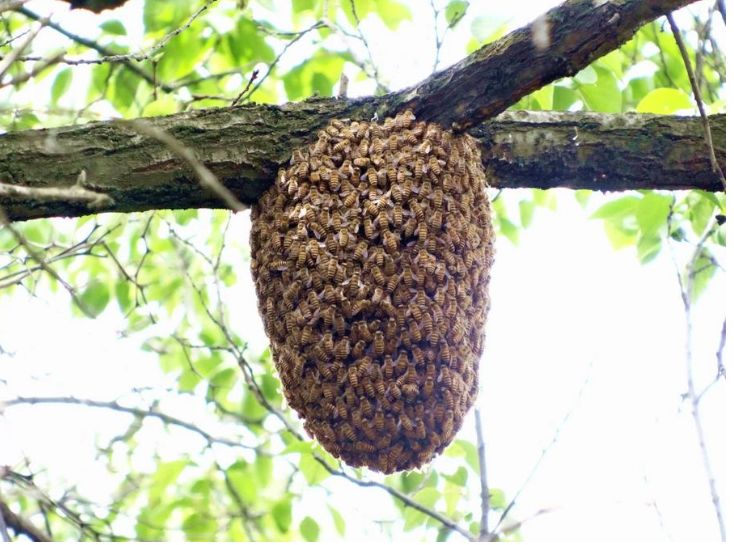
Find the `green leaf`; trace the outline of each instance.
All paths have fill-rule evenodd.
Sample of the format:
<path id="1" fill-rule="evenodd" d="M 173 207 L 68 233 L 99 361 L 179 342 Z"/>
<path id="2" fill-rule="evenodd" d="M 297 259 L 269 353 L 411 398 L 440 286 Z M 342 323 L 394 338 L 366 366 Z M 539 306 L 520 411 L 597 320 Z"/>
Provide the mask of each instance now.
<path id="1" fill-rule="evenodd" d="M 489 488 L 490 500 L 490 508 L 495 509 L 503 509 L 506 505 L 506 499 L 504 491 L 500 489 L 496 488 Z"/>
<path id="2" fill-rule="evenodd" d="M 192 7 L 192 3 L 185 0 L 146 0 L 143 12 L 143 21 L 146 33 L 154 32 L 158 30 L 170 30 L 178 27 L 190 13 Z"/>
<path id="3" fill-rule="evenodd" d="M 179 110 L 179 104 L 173 97 L 167 94 L 159 95 L 158 99 L 148 103 L 143 110 L 142 117 L 152 117 L 172 114 L 175 113 Z M 195 210 L 178 211 L 179 212 L 189 213 L 193 212 L 195 216 Z"/>
<path id="4" fill-rule="evenodd" d="M 593 84 L 587 84 L 579 85 L 579 91 L 585 103 L 590 110 L 598 112 L 609 113 L 618 113 L 622 111 L 622 94 L 619 88 L 617 79 L 608 69 L 598 66 L 594 66 L 597 76 L 597 81 Z"/>
<path id="5" fill-rule="evenodd" d="M 635 213 L 637 209 L 640 199 L 640 197 L 634 196 L 625 196 L 606 203 L 597 209 L 591 216 L 592 219 L 604 219 L 617 218 Z"/>
<path id="6" fill-rule="evenodd" d="M 418 489 L 425 477 L 419 472 L 413 471 L 408 472 L 403 472 L 400 476 L 401 488 L 405 493 L 410 493 Z"/>
<path id="7" fill-rule="evenodd" d="M 100 24 L 100 28 L 104 31 L 109 34 L 116 35 L 126 35 L 127 33 L 125 26 L 120 21 L 116 20 L 110 20 L 104 22 Z"/>
<path id="8" fill-rule="evenodd" d="M 648 93 L 637 105 L 637 111 L 641 113 L 649 113 L 669 115 L 677 112 L 681 110 L 690 110 L 693 106 L 691 99 L 687 94 L 679 89 L 669 88 L 657 88 Z"/>
<path id="9" fill-rule="evenodd" d="M 270 63 L 275 59 L 275 54 L 272 48 L 268 44 L 256 24 L 248 18 L 244 17 L 240 17 L 237 21 L 236 27 L 226 37 L 226 44 L 230 53 L 234 65 L 246 69 L 251 67 L 260 62 Z"/>
<path id="10" fill-rule="evenodd" d="M 96 317 L 103 312 L 110 300 L 110 291 L 107 284 L 96 279 L 92 279 L 80 295 L 79 298 L 83 305 L 83 310 L 89 313 L 92 317 Z"/>
<path id="11" fill-rule="evenodd" d="M 465 459 L 469 466 L 473 469 L 475 473 L 479 474 L 479 458 L 476 446 L 472 443 L 468 441 L 460 439 L 458 439 L 453 442 L 463 450 L 463 455 Z"/>
<path id="12" fill-rule="evenodd" d="M 649 233 L 639 237 L 637 244 L 637 248 L 638 258 L 642 264 L 646 264 L 656 257 L 661 248 L 661 237 L 656 233 Z"/>
<path id="13" fill-rule="evenodd" d="M 397 30 L 401 22 L 411 19 L 411 10 L 401 3 L 395 0 L 376 0 L 375 4 L 377 9 L 377 13 L 387 28 L 393 31 Z"/>
<path id="14" fill-rule="evenodd" d="M 553 109 L 557 111 L 564 111 L 568 109 L 580 99 L 576 90 L 557 84 L 553 85 L 553 86 Z"/>
<path id="15" fill-rule="evenodd" d="M 574 78 L 579 84 L 592 85 L 597 83 L 598 77 L 594 67 L 588 66 L 578 72 L 574 77 Z"/>
<path id="16" fill-rule="evenodd" d="M 307 516 L 300 522 L 299 529 L 301 534 L 305 540 L 309 542 L 313 542 L 318 541 L 320 530 L 318 523 L 311 517 Z"/>
<path id="17" fill-rule="evenodd" d="M 133 304 L 131 292 L 132 292 L 132 286 L 125 278 L 115 283 L 115 295 L 121 312 L 126 313 L 131 309 Z"/>
<path id="18" fill-rule="evenodd" d="M 655 234 L 663 228 L 666 224 L 673 200 L 673 196 L 669 195 L 665 195 L 651 191 L 645 194 L 639 202 L 636 212 L 637 221 L 641 231 L 642 236 Z"/>
<path id="19" fill-rule="evenodd" d="M 465 15 L 470 2 L 463 0 L 451 0 L 447 5 L 445 9 L 445 19 L 450 28 L 457 24 Z"/>
<path id="20" fill-rule="evenodd" d="M 299 466 L 302 474 L 309 485 L 318 484 L 329 476 L 329 472 L 324 468 L 320 462 L 316 460 L 311 452 L 306 452 L 301 455 Z"/>
<path id="21" fill-rule="evenodd" d="M 467 482 L 468 474 L 466 467 L 460 466 L 453 475 L 445 475 L 444 478 L 448 481 L 460 486 L 464 486 Z"/>
<path id="22" fill-rule="evenodd" d="M 499 233 L 507 237 L 513 244 L 518 245 L 519 243 L 519 238 L 520 234 L 517 226 L 505 217 L 501 217 L 499 221 Z"/>
<path id="23" fill-rule="evenodd" d="M 215 519 L 210 516 L 206 516 L 201 513 L 195 512 L 187 517 L 184 521 L 182 527 L 189 541 L 210 541 L 216 535 L 217 529 L 217 523 Z"/>
<path id="24" fill-rule="evenodd" d="M 346 532 L 346 524 L 344 519 L 341 514 L 337 510 L 330 506 L 329 505 L 329 509 L 331 513 L 334 524 L 335 529 L 340 536 L 344 537 Z"/>
<path id="25" fill-rule="evenodd" d="M 280 501 L 273 506 L 271 513 L 276 525 L 276 526 L 281 533 L 287 533 L 290 528 L 292 520 L 292 506 L 290 498 L 287 498 Z"/>
<path id="26" fill-rule="evenodd" d="M 158 503 L 163 495 L 167 487 L 173 483 L 187 466 L 188 460 L 176 460 L 169 462 L 161 462 L 153 475 L 153 482 L 148 491 L 149 503 L 154 505 Z"/>
<path id="27" fill-rule="evenodd" d="M 210 385 L 216 388 L 220 388 L 229 389 L 235 382 L 237 378 L 237 373 L 235 369 L 231 368 L 227 368 L 220 371 L 215 374 L 209 381 Z"/>
<path id="28" fill-rule="evenodd" d="M 524 200 L 519 203 L 519 208 L 522 228 L 527 228 L 531 224 L 534 210 L 535 206 L 531 201 Z"/>
<path id="29" fill-rule="evenodd" d="M 56 104 L 63 95 L 67 92 L 70 87 L 72 79 L 72 73 L 71 68 L 64 68 L 59 72 L 55 78 L 51 88 L 51 99 L 53 104 Z"/>
<path id="30" fill-rule="evenodd" d="M 261 486 L 265 486 L 269 483 L 272 476 L 273 462 L 271 457 L 266 455 L 257 455 L 255 462 L 255 472 Z"/>
<path id="31" fill-rule="evenodd" d="M 717 268 L 710 252 L 705 248 L 692 265 L 693 277 L 692 275 L 691 298 L 693 302 L 697 301 L 700 296 L 705 290 L 710 281 L 716 273 Z"/>

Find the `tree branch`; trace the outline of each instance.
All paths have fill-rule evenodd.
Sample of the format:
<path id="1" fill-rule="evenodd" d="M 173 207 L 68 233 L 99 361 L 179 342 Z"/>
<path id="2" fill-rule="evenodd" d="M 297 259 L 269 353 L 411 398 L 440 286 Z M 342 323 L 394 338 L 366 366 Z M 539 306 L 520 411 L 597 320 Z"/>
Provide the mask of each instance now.
<path id="1" fill-rule="evenodd" d="M 532 112 L 508 112 L 470 131 L 479 139 L 490 184 L 500 188 L 534 187 L 609 190 L 644 189 L 698 189 L 716 191 L 723 189 L 717 175 L 711 171 L 708 150 L 698 118 L 630 114 L 620 115 L 585 113 Z M 115 205 L 103 206 L 96 211 L 128 212 L 172 208 L 220 208 L 224 203 L 202 187 L 193 169 L 163 143 L 112 120 L 64 128 L 26 131 L 0 135 L 0 183 L 58 190 L 76 185 L 80 170 L 86 170 L 85 189 L 109 196 Z M 381 102 L 381 97 L 351 100 L 321 99 L 277 106 L 247 104 L 233 108 L 194 111 L 163 117 L 146 119 L 146 123 L 168 133 L 188 149 L 244 204 L 253 204 L 275 178 L 279 166 L 288 160 L 292 150 L 309 142 L 330 118 L 370 119 Z M 86 203 L 70 201 L 51 202 L 30 198 L 22 202 L 0 195 L 0 203 L 13 221 L 56 216 L 79 216 L 91 213 Z M 721 166 L 725 165 L 725 114 L 710 117 L 714 146 Z"/>
<path id="2" fill-rule="evenodd" d="M 6 525 L 14 531 L 16 535 L 24 535 L 34 542 L 50 542 L 53 540 L 28 520 L 16 514 L 0 499 L 0 520 L 3 520 Z"/>
<path id="3" fill-rule="evenodd" d="M 432 76 L 418 85 L 395 94 L 383 109 L 385 114 L 393 114 L 406 106 L 411 107 L 418 118 L 434 121 L 457 130 L 464 130 L 477 125 L 503 111 L 523 97 L 557 79 L 575 74 L 595 60 L 616 49 L 629 40 L 640 27 L 660 16 L 691 3 L 696 0 L 637 0 L 615 1 L 570 0 L 552 9 L 535 21 L 483 47 L 462 61 Z M 539 29 L 548 34 L 538 38 Z"/>

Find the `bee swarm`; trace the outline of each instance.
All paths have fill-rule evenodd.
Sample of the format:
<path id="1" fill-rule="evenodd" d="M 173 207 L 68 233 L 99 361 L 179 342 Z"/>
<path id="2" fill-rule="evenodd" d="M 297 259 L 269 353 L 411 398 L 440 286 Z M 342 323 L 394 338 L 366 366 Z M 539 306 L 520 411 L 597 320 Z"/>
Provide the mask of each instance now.
<path id="1" fill-rule="evenodd" d="M 387 473 L 421 466 L 451 443 L 476 395 L 478 363 L 484 341 L 484 325 L 489 306 L 488 285 L 494 238 L 480 152 L 470 135 L 453 135 L 436 125 L 417 121 L 409 110 L 381 124 L 332 120 L 308 149 L 294 151 L 288 169 L 280 171 L 276 182 L 252 209 L 252 268 L 260 309 L 287 400 L 304 420 L 305 428 L 333 455 L 354 466 L 364 466 Z"/>

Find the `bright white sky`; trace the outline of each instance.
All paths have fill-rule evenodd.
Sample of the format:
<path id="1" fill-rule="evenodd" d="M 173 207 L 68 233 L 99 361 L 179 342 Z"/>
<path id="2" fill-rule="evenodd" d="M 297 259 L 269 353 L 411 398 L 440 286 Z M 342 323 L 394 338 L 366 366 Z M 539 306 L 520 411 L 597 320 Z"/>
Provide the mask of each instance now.
<path id="1" fill-rule="evenodd" d="M 550 510 L 523 525 L 525 539 L 612 540 L 716 540 L 718 533 L 688 408 L 679 397 L 685 389 L 684 356 L 684 317 L 670 254 L 666 249 L 652 264 L 640 266 L 633 250 L 612 252 L 600 222 L 588 220 L 589 212 L 610 196 L 595 195 L 588 210 L 581 210 L 570 191 L 557 191 L 558 210 L 539 212 L 517 247 L 500 237 L 491 282 L 492 303 L 481 370 L 480 397 L 491 484 L 511 497 L 521 485 L 571 407 L 575 407 L 557 442 L 520 498 L 514 516 L 521 520 L 541 510 Z M 0 360 L 0 399 L 22 395 L 75 395 L 104 400 L 127 393 L 132 386 L 157 386 L 168 381 L 158 370 L 156 359 L 138 349 L 138 341 L 117 339 L 122 317 L 109 311 L 96 321 L 70 319 L 66 296 L 49 296 L 35 301 L 19 293 L 12 299 L 3 298 L 0 316 L 0 346 L 15 353 Z M 0 465 L 17 465 L 21 453 L 80 487 L 80 492 L 103 502 L 110 491 L 104 478 L 104 465 L 92 463 L 95 439 L 123 431 L 129 419 L 103 411 L 86 412 L 56 407 L 10 409 L 0 419 Z M 416 18 L 397 35 L 383 34 L 375 20 L 365 20 L 364 28 L 380 68 L 395 90 L 427 77 L 433 62 L 432 22 L 428 1 L 410 3 L 427 7 L 415 10 Z M 715 354 L 724 313 L 724 278 L 720 274 L 696 307 L 694 360 L 699 388 L 715 375 Z M 380 537 L 378 525 L 366 522 L 395 517 L 383 493 L 360 490 L 333 479 L 331 503 L 345 506 L 350 538 Z M 711 389 L 702 404 L 705 429 L 722 496 L 724 490 L 724 390 L 721 382 Z M 265 345 L 246 262 L 239 275 L 243 283 L 231 292 L 236 304 L 233 325 L 247 334 L 257 354 Z M 463 27 L 481 13 L 509 20 L 511 27 L 526 23 L 559 1 L 495 2 L 474 2 Z M 444 66 L 464 57 L 465 38 L 448 35 L 442 56 Z M 166 409 L 184 418 L 203 419 L 198 409 L 185 402 L 166 401 Z M 317 501 L 299 506 L 293 520 L 307 513 L 322 518 Z M 249 214 L 238 216 L 232 228 L 249 231 Z M 461 435 L 474 441 L 473 420 L 468 417 Z M 78 12 L 64 25 L 85 32 Z M 139 13 L 140 0 L 132 0 L 123 13 Z M 371 92 L 358 86 L 352 77 L 351 94 Z M 299 50 L 284 62 L 299 62 L 305 50 Z M 141 447 L 138 462 L 141 468 L 150 463 Z M 30 6 L 39 10 L 50 2 L 31 1 Z M 505 193 L 509 204 L 523 195 Z M 146 430 L 151 440 L 158 431 L 153 425 Z M 67 18 L 54 3 L 60 22 Z M 181 435 L 184 446 L 191 437 Z"/>

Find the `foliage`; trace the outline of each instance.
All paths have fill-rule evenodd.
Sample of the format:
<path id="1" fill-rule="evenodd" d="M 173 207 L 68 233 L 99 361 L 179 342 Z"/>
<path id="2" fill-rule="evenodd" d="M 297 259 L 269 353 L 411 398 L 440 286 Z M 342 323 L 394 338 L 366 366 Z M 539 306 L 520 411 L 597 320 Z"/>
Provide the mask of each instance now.
<path id="1" fill-rule="evenodd" d="M 243 312 L 230 302 L 242 300 L 242 285 L 249 282 L 248 250 L 241 232 L 247 225 L 227 212 L 187 210 L 87 217 L 77 220 L 32 221 L 15 227 L 22 240 L 8 229 L 0 229 L 0 295 L 8 298 L 22 289 L 41 294 L 67 289 L 75 297 L 74 310 L 79 317 L 125 316 L 123 336 L 135 338 L 160 367 L 166 383 L 118 404 L 139 409 L 127 430 L 118 430 L 98 449 L 114 491 L 107 505 L 93 505 L 77 494 L 51 494 L 40 503 L 54 538 L 164 540 L 307 540 L 348 534 L 343 509 L 328 496 L 333 485 L 379 484 L 378 491 L 394 499 L 394 520 L 386 524 L 388 534 L 405 532 L 418 538 L 447 540 L 451 532 L 439 520 L 413 508 L 387 489 L 399 493 L 477 534 L 479 530 L 479 462 L 476 440 L 466 433 L 452 443 L 441 460 L 422 471 L 382 477 L 344 468 L 301 432 L 294 415 L 286 408 L 269 351 L 251 350 L 242 315 L 254 320 L 254 305 Z M 401 25 L 415 17 L 416 4 L 397 0 L 293 0 L 287 18 L 269 1 L 207 3 L 208 10 L 192 18 L 203 2 L 145 0 L 143 11 L 124 18 L 114 11 L 91 19 L 97 27 L 82 30 L 111 54 L 122 55 L 149 51 L 141 61 L 51 66 L 25 83 L 0 91 L 0 123 L 11 130 L 56 126 L 115 116 L 133 118 L 227 105 L 246 88 L 246 100 L 265 103 L 302 100 L 313 95 L 332 95 L 343 71 L 375 93 L 388 87 L 362 33 L 366 21 L 382 33 L 400 32 Z M 573 77 L 553 83 L 521 100 L 514 109 L 673 113 L 693 109 L 691 90 L 672 35 L 657 22 L 640 31 L 633 40 Z M 614 248 L 634 246 L 642 264 L 657 257 L 665 245 L 704 242 L 696 260 L 695 293 L 699 294 L 719 268 L 714 255 L 725 242 L 725 230 L 714 218 L 726 215 L 724 196 L 701 193 L 643 192 L 608 198 L 590 214 L 590 220 L 602 220 Z M 555 210 L 556 194 L 552 191 L 528 190 L 494 196 L 498 233 L 518 245 L 539 209 Z M 470 52 L 508 31 L 506 23 L 485 13 L 471 14 L 468 1 L 444 2 L 436 25 L 464 42 Z M 12 508 L 40 521 L 39 504 L 28 500 L 33 488 L 57 490 L 53 477 L 39 475 L 34 484 L 5 480 L 0 491 Z M 721 58 L 716 50 L 701 57 L 704 97 L 713 110 L 723 109 Z M 25 31 L 30 22 L 20 14 L 3 14 L 4 32 L 8 39 Z M 176 420 L 167 411 L 182 399 L 194 408 L 201 425 Z M 503 490 L 490 490 L 493 521 L 508 506 Z M 92 56 L 88 48 L 66 40 L 67 56 Z M 153 463 L 141 468 L 134 460 L 144 442 Z M 185 436 L 178 447 L 162 448 L 156 437 L 179 438 Z M 33 256 L 40 253 L 59 276 L 48 275 Z M 28 467 L 16 468 L 17 473 L 39 474 L 31 459 Z M 16 62 L 9 73 L 19 75 L 25 67 Z M 590 195 L 578 191 L 578 201 L 585 206 Z M 45 55 L 49 52 L 34 44 L 32 54 Z M 0 48 L 5 56 L 14 44 L 8 41 Z M 689 52 L 695 57 L 698 45 L 692 41 Z M 518 537 L 515 529 L 503 538 Z"/>

